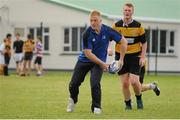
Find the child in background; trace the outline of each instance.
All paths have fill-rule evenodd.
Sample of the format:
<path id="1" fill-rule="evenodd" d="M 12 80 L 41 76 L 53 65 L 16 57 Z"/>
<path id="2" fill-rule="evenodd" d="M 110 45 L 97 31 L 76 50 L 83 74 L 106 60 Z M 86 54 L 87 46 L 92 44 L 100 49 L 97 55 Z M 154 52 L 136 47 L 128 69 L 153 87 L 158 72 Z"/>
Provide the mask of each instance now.
<path id="1" fill-rule="evenodd" d="M 28 75 L 29 76 L 31 72 L 31 63 L 33 56 L 34 46 L 34 42 L 33 38 L 31 34 L 29 34 L 27 35 L 27 39 L 28 40 L 24 41 L 23 48 L 24 57 L 23 66 L 23 74 L 22 72 L 21 76 L 25 76 Z"/>
<path id="2" fill-rule="evenodd" d="M 36 59 L 35 57 L 34 65 L 37 72 L 36 74 L 37 76 L 41 76 L 42 74 L 42 62 L 43 52 L 42 41 L 41 37 L 38 37 L 36 42 L 35 49 Z"/>
<path id="3" fill-rule="evenodd" d="M 5 49 L 5 44 L 3 43 L 1 44 L 0 45 L 0 75 L 4 75 L 4 71 L 5 61 L 4 57 Z"/>

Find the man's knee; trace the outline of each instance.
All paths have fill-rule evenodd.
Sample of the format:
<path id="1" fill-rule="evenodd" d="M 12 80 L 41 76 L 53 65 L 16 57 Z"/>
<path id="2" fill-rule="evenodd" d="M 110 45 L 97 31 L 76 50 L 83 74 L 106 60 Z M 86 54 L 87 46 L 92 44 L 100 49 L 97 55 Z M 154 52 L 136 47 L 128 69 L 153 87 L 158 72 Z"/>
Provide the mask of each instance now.
<path id="1" fill-rule="evenodd" d="M 123 84 L 123 89 L 129 89 L 129 82 L 128 81 L 124 81 Z"/>
<path id="2" fill-rule="evenodd" d="M 94 90 L 99 90 L 101 87 L 100 83 L 93 83 L 95 84 L 91 84 L 91 89 Z"/>

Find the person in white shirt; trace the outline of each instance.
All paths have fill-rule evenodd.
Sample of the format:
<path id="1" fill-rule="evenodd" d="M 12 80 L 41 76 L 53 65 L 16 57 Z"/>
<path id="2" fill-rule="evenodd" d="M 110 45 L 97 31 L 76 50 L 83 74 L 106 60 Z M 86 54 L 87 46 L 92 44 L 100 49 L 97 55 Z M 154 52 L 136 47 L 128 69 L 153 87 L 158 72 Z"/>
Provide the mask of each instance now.
<path id="1" fill-rule="evenodd" d="M 4 58 L 5 48 L 5 44 L 3 43 L 1 44 L 0 45 L 0 75 L 3 75 L 4 73 L 3 69 L 4 67 L 5 62 Z"/>

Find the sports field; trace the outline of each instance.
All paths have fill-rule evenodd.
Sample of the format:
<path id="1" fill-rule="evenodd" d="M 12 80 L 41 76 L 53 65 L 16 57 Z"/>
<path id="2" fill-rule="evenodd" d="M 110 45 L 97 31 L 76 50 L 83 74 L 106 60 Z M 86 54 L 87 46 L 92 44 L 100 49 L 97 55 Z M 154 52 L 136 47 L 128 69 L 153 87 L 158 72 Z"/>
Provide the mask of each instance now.
<path id="1" fill-rule="evenodd" d="M 10 118 L 9 119 L 15 118 L 20 119 L 27 119 L 31 118 L 42 119 L 46 118 L 47 119 L 51 118 L 54 119 L 58 118 L 59 119 L 136 119 L 142 118 L 146 119 L 150 118 L 159 119 L 163 118 L 168 119 L 175 118 L 180 120 L 180 76 L 174 75 L 150 76 L 146 76 L 145 83 L 157 81 L 161 89 L 161 95 L 157 97 L 152 91 L 144 92 L 143 95 L 144 106 L 144 110 L 137 110 L 136 107 L 134 94 L 133 93 L 134 107 L 132 111 L 124 111 L 124 105 L 123 98 L 121 90 L 121 84 L 119 80 L 117 75 L 113 75 L 105 73 L 103 76 L 101 83 L 102 83 L 102 111 L 103 111 L 101 115 L 95 115 L 90 112 L 90 105 L 91 101 L 89 79 L 89 75 L 87 76 L 85 81 L 80 88 L 79 102 L 76 106 L 74 113 L 66 113 L 66 109 L 67 101 L 69 95 L 68 90 L 68 84 L 71 77 L 72 72 L 46 72 L 45 76 L 39 77 L 33 75 L 29 77 L 19 77 L 12 75 L 8 77 L 4 77 L 0 76 L 0 119 Z"/>

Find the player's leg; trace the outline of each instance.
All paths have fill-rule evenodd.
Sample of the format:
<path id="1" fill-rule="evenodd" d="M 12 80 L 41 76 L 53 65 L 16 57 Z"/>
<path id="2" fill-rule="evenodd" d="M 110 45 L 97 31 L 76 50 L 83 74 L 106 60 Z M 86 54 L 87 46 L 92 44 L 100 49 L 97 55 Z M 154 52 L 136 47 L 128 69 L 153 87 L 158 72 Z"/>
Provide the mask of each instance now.
<path id="1" fill-rule="evenodd" d="M 126 106 L 125 108 L 126 110 L 130 110 L 132 109 L 131 100 L 131 95 L 129 87 L 130 83 L 129 78 L 129 66 L 128 68 L 129 64 L 128 61 L 129 61 L 127 56 L 125 56 L 124 60 L 124 64 L 122 68 L 118 73 L 120 76 L 121 81 L 122 85 L 122 90 L 124 98 L 125 106 Z M 116 53 L 115 59 L 118 60 L 119 58 L 119 53 Z"/>
<path id="2" fill-rule="evenodd" d="M 4 75 L 7 76 L 9 75 L 8 70 L 8 66 L 10 61 L 10 57 L 8 53 L 5 53 L 4 56 L 5 61 L 4 70 Z"/>
<path id="3" fill-rule="evenodd" d="M 18 60 L 16 63 L 16 75 L 19 75 L 20 71 L 20 62 Z"/>
<path id="4" fill-rule="evenodd" d="M 139 78 L 141 85 L 142 89 L 140 90 L 143 92 L 149 90 L 150 90 L 149 84 L 143 84 L 144 80 L 145 70 L 145 66 L 143 66 L 142 68 L 141 66 Z"/>
<path id="5" fill-rule="evenodd" d="M 23 59 L 23 53 L 20 54 L 19 67 L 19 75 L 21 75 L 23 68 L 23 61 L 24 57 Z"/>
<path id="6" fill-rule="evenodd" d="M 27 62 L 28 66 L 28 71 L 27 75 L 30 75 L 31 71 L 31 64 L 33 56 L 33 53 L 31 52 L 29 53 L 28 54 L 28 64 Z"/>
<path id="7" fill-rule="evenodd" d="M 17 68 L 18 74 L 19 76 L 21 72 L 21 65 L 23 57 L 22 59 L 22 53 L 19 53 L 17 54 L 18 56 L 17 60 L 18 64 Z"/>
<path id="8" fill-rule="evenodd" d="M 36 74 L 38 77 L 38 61 L 37 56 L 34 61 L 34 69 L 36 70 Z"/>
<path id="9" fill-rule="evenodd" d="M 131 110 L 132 109 L 131 100 L 131 95 L 129 87 L 130 83 L 129 78 L 129 73 L 125 73 L 125 74 L 120 75 L 122 86 L 122 90 L 124 98 L 125 105 L 126 105 L 125 109 L 127 110 Z"/>
<path id="10" fill-rule="evenodd" d="M 90 78 L 91 88 L 92 104 L 91 107 L 92 112 L 94 112 L 96 114 L 100 114 L 101 112 L 101 86 L 100 82 L 102 77 L 103 72 L 102 68 L 98 65 L 95 64 L 91 70 L 91 74 Z"/>
<path id="11" fill-rule="evenodd" d="M 141 95 L 141 85 L 139 81 L 139 75 L 131 74 L 130 74 L 129 78 L 132 86 L 135 93 L 137 105 L 138 110 L 139 109 L 143 109 L 143 105 Z"/>
<path id="12" fill-rule="evenodd" d="M 153 83 L 146 84 L 142 84 L 142 92 L 150 90 L 153 90 L 156 95 L 159 96 L 160 94 L 160 89 L 157 84 L 156 82 L 151 82 Z"/>
<path id="13" fill-rule="evenodd" d="M 22 71 L 21 76 L 25 76 L 27 71 L 27 67 L 26 69 L 27 64 L 27 60 L 25 58 L 23 61 L 23 67 Z"/>
<path id="14" fill-rule="evenodd" d="M 41 76 L 42 74 L 42 58 L 40 57 L 38 57 L 38 75 Z"/>
<path id="15" fill-rule="evenodd" d="M 30 76 L 31 70 L 31 60 L 28 60 L 27 65 L 28 65 L 27 74 L 29 76 Z"/>
<path id="16" fill-rule="evenodd" d="M 141 96 L 141 84 L 139 80 L 140 65 L 139 64 L 139 57 L 137 57 L 133 56 L 129 58 L 129 61 L 130 65 L 129 63 L 130 73 L 129 78 L 132 86 L 135 93 L 137 105 L 138 110 L 139 109 L 143 109 L 143 104 Z"/>
<path id="17" fill-rule="evenodd" d="M 140 68 L 139 76 L 139 80 L 142 85 L 144 81 L 145 71 L 145 66 L 144 66 Z"/>
<path id="18" fill-rule="evenodd" d="M 28 53 L 24 53 L 23 67 L 22 71 L 21 76 L 26 76 L 27 72 L 27 63 L 29 59 L 29 57 Z"/>
<path id="19" fill-rule="evenodd" d="M 139 78 L 141 85 L 142 89 L 141 90 L 142 92 L 150 90 L 153 90 L 158 97 L 160 94 L 160 89 L 158 87 L 156 82 L 151 83 L 147 84 L 143 84 L 145 72 L 145 66 L 143 66 L 142 68 L 141 66 L 140 75 L 140 80 Z"/>
<path id="20" fill-rule="evenodd" d="M 150 86 L 148 85 L 150 84 L 143 84 L 144 80 L 145 70 L 145 66 L 143 66 L 142 68 L 141 66 L 139 78 L 142 88 L 141 91 L 143 92 L 149 90 L 151 90 Z"/>
<path id="21" fill-rule="evenodd" d="M 16 75 L 19 75 L 20 73 L 20 54 L 16 53 L 14 55 L 14 59 L 16 63 Z"/>
<path id="22" fill-rule="evenodd" d="M 85 77 L 89 70 L 91 69 L 92 65 L 89 64 L 91 63 L 86 63 L 78 61 L 75 66 L 73 74 L 71 80 L 69 84 L 69 87 L 70 97 L 68 101 L 67 112 L 73 112 L 75 105 L 78 101 L 79 87 L 84 80 Z"/>

